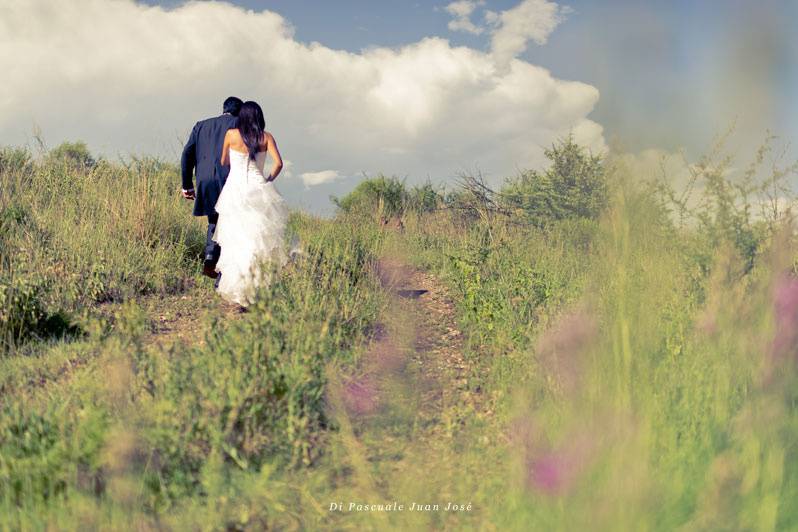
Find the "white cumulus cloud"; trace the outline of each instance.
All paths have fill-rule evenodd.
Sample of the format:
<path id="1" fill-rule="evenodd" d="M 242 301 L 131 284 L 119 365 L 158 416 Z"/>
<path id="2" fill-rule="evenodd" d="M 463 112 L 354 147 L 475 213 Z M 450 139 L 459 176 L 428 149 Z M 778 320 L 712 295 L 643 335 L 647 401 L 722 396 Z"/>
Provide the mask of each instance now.
<path id="1" fill-rule="evenodd" d="M 474 24 L 470 18 L 477 6 L 484 5 L 484 0 L 458 0 L 446 5 L 445 10 L 454 17 L 448 24 L 448 28 L 452 31 L 463 31 L 477 35 L 481 34 L 484 30 L 483 28 Z"/>
<path id="2" fill-rule="evenodd" d="M 492 34 L 491 47 L 492 54 L 500 64 L 505 64 L 526 50 L 527 45 L 530 40 L 540 45 L 546 44 L 549 36 L 572 10 L 549 0 L 522 0 L 519 4 L 508 10 L 498 13 L 490 11 L 486 13 L 486 21 L 496 27 Z"/>
<path id="3" fill-rule="evenodd" d="M 323 170 L 325 171 L 313 172 L 306 172 L 301 175 L 301 178 L 306 187 L 317 185 L 330 182 L 340 178 L 341 176 L 339 172 L 335 170 Z"/>
<path id="4" fill-rule="evenodd" d="M 523 0 L 513 8 L 499 12 L 485 10 L 483 17 L 487 26 L 473 24 L 472 16 L 477 8 L 485 5 L 484 0 L 457 0 L 447 5 L 444 10 L 454 17 L 448 24 L 449 30 L 466 32 L 476 35 L 480 35 L 487 30 L 491 36 L 491 52 L 499 65 L 505 66 L 513 59 L 525 51 L 530 40 L 541 46 L 546 43 L 550 35 L 565 19 L 572 10 L 549 0 Z"/>
<path id="5" fill-rule="evenodd" d="M 0 97 L 0 144 L 27 143 L 36 124 L 52 146 L 63 140 L 85 139 L 94 151 L 111 156 L 133 152 L 176 157 L 195 121 L 220 113 L 222 100 L 229 94 L 258 101 L 264 108 L 268 128 L 276 137 L 282 156 L 293 163 L 290 171 L 275 182 L 293 203 L 316 209 L 327 204 L 330 191 L 339 195 L 357 184 L 355 179 L 318 179 L 318 168 L 335 168 L 339 176 L 382 173 L 407 177 L 409 182 L 452 178 L 459 170 L 477 168 L 498 180 L 520 169 L 544 164 L 543 149 L 560 136 L 572 131 L 578 141 L 598 151 L 605 148 L 601 126 L 587 118 L 598 100 L 598 90 L 587 84 L 556 79 L 545 69 L 514 57 L 522 45 L 509 33 L 519 33 L 541 41 L 562 12 L 548 8 L 548 22 L 520 24 L 504 11 L 490 53 L 450 44 L 447 40 L 433 36 L 398 48 L 372 47 L 356 53 L 298 41 L 289 22 L 275 12 L 246 10 L 224 2 L 189 2 L 170 10 L 138 4 L 131 0 L 7 0 L 0 2 L 0 62 L 4 75 Z"/>

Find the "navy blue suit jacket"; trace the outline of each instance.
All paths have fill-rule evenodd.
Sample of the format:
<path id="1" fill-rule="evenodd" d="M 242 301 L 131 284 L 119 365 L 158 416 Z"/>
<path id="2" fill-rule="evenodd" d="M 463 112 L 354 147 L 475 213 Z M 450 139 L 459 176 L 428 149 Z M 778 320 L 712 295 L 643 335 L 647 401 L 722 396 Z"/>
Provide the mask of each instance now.
<path id="1" fill-rule="evenodd" d="M 201 121 L 196 123 L 184 148 L 181 159 L 182 187 L 187 190 L 195 188 L 195 199 L 193 215 L 200 216 L 215 214 L 215 205 L 230 170 L 229 165 L 221 166 L 221 158 L 224 136 L 228 130 L 236 127 L 237 118 L 229 114 L 225 114 Z M 193 183 L 193 176 L 196 172 L 196 188 Z"/>

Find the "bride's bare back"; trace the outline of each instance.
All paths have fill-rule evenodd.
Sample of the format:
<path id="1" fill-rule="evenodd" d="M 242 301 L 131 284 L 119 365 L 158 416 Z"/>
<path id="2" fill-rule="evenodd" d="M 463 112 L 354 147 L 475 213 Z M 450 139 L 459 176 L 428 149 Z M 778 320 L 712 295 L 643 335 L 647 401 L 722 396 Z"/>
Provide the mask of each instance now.
<path id="1" fill-rule="evenodd" d="M 271 172 L 267 177 L 267 181 L 273 181 L 279 174 L 283 166 L 282 159 L 273 136 L 268 132 L 264 132 L 259 145 L 259 152 L 266 152 L 273 158 L 273 166 Z M 221 164 L 225 165 L 229 164 L 228 150 L 231 149 L 238 152 L 249 154 L 248 149 L 238 129 L 229 129 L 225 135 L 221 159 Z"/>

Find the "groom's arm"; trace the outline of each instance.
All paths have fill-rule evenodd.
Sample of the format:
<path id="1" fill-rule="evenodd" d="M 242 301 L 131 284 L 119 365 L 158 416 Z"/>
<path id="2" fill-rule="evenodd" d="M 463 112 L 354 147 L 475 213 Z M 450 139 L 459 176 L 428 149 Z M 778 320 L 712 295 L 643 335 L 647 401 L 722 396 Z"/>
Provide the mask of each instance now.
<path id="1" fill-rule="evenodd" d="M 183 191 L 193 191 L 194 187 L 193 180 L 193 175 L 196 164 L 196 143 L 199 123 L 197 123 L 192 130 L 191 134 L 183 150 L 181 160 L 182 185 Z"/>

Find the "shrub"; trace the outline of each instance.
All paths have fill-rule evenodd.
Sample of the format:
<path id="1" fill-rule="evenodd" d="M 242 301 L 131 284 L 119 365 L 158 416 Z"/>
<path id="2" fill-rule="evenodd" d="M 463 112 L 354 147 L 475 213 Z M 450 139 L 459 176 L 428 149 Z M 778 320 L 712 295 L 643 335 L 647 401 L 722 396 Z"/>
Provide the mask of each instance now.
<path id="1" fill-rule="evenodd" d="M 26 149 L 22 148 L 2 147 L 0 150 L 0 173 L 15 171 L 22 171 L 31 169 L 32 159 L 30 152 Z"/>
<path id="2" fill-rule="evenodd" d="M 79 168 L 92 168 L 96 163 L 96 161 L 90 152 L 85 142 L 81 141 L 75 142 L 64 142 L 49 152 L 48 157 L 49 161 L 62 163 Z"/>
<path id="3" fill-rule="evenodd" d="M 45 280 L 34 280 L 23 277 L 14 277 L 6 278 L 0 275 L 0 346 L 9 347 L 17 344 L 33 334 L 45 318 L 46 314 L 45 305 L 43 301 L 49 289 L 49 283 Z"/>
<path id="4" fill-rule="evenodd" d="M 708 155 L 701 156 L 695 164 L 684 164 L 688 180 L 679 190 L 664 175 L 651 183 L 655 196 L 680 229 L 695 229 L 696 259 L 705 264 L 709 263 L 712 255 L 721 247 L 730 246 L 742 260 L 739 272 L 743 274 L 752 270 L 765 243 L 782 228 L 784 222 L 792 219 L 796 196 L 791 180 L 798 172 L 798 162 L 784 162 L 785 151 L 775 149 L 773 144 L 776 137 L 768 136 L 760 147 L 749 166 L 740 172 L 733 168 L 734 157 L 722 154 L 727 137 L 721 137 Z"/>
<path id="5" fill-rule="evenodd" d="M 546 156 L 553 164 L 545 171 L 527 170 L 517 178 L 509 179 L 501 190 L 499 201 L 504 208 L 528 222 L 540 226 L 552 221 L 570 218 L 596 219 L 608 204 L 608 188 L 605 169 L 602 158 L 589 153 L 575 142 L 571 135 L 544 151 Z"/>
<path id="6" fill-rule="evenodd" d="M 404 182 L 394 177 L 386 177 L 381 174 L 377 177 L 368 179 L 363 181 L 351 192 L 342 198 L 330 197 L 334 204 L 344 213 L 359 215 L 376 214 L 388 218 L 401 215 L 404 210 L 408 195 Z"/>
<path id="7" fill-rule="evenodd" d="M 420 214 L 434 211 L 441 207 L 444 203 L 444 196 L 442 188 L 436 188 L 432 183 L 428 182 L 421 185 L 416 185 L 408 192 L 406 202 L 405 210 L 414 212 Z"/>

